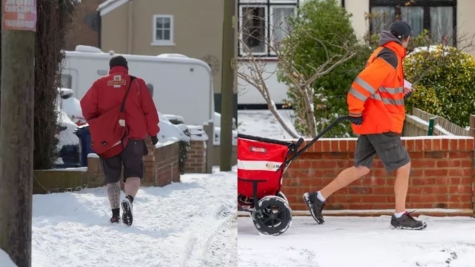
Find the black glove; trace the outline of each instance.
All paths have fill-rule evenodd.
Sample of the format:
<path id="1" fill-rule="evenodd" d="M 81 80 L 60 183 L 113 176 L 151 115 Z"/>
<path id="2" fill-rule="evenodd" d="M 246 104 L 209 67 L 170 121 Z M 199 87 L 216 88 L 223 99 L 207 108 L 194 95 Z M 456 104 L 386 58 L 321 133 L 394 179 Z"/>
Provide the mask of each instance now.
<path id="1" fill-rule="evenodd" d="M 156 145 L 158 142 L 159 141 L 157 136 L 152 136 L 151 139 L 153 145 Z"/>
<path id="2" fill-rule="evenodd" d="M 349 119 L 350 120 L 352 124 L 359 125 L 361 125 L 363 121 L 363 117 L 362 116 L 356 117 L 350 116 Z"/>
<path id="3" fill-rule="evenodd" d="M 413 93 L 414 92 L 410 91 L 408 93 L 404 95 L 404 100 L 406 101 Z"/>

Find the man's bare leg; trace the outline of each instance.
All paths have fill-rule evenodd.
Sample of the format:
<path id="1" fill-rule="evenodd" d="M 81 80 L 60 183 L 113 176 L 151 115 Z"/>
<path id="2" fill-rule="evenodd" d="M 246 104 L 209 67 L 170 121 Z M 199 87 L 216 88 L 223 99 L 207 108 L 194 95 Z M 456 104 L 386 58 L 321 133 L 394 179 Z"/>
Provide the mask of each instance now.
<path id="1" fill-rule="evenodd" d="M 411 163 L 409 163 L 405 165 L 396 170 L 396 177 L 394 186 L 395 198 L 395 210 L 396 214 L 403 213 L 407 210 L 405 206 L 409 183 L 409 179 L 410 173 Z"/>
<path id="2" fill-rule="evenodd" d="M 320 191 L 309 193 L 304 193 L 303 197 L 306 204 L 311 214 L 315 221 L 319 224 L 324 224 L 324 219 L 322 213 L 325 203 L 326 198 L 335 192 L 344 187 L 345 187 L 356 180 L 369 173 L 369 168 L 362 166 L 356 167 L 351 167 L 344 170 L 330 183 Z"/>
<path id="3" fill-rule="evenodd" d="M 395 212 L 391 219 L 391 227 L 398 229 L 403 229 L 420 230 L 424 229 L 428 226 L 425 222 L 417 220 L 410 215 L 406 210 L 405 206 L 409 183 L 409 180 L 411 164 L 410 162 L 405 165 L 397 169 L 396 173 L 396 177 L 394 185 L 395 199 Z"/>
<path id="4" fill-rule="evenodd" d="M 116 218 L 120 216 L 120 193 L 121 195 L 120 180 L 119 182 L 113 183 L 109 183 L 106 185 L 107 189 L 110 206 L 112 211 L 113 217 L 117 217 Z"/>
<path id="5" fill-rule="evenodd" d="M 335 192 L 342 188 L 346 187 L 353 182 L 359 179 L 370 172 L 369 168 L 362 166 L 352 167 L 346 169 L 339 173 L 337 177 L 325 187 L 319 191 L 319 200 L 323 201 Z"/>
<path id="6" fill-rule="evenodd" d="M 124 187 L 126 195 L 131 196 L 132 196 L 134 199 L 139 189 L 141 183 L 141 179 L 138 177 L 131 177 L 127 179 L 124 186 Z"/>

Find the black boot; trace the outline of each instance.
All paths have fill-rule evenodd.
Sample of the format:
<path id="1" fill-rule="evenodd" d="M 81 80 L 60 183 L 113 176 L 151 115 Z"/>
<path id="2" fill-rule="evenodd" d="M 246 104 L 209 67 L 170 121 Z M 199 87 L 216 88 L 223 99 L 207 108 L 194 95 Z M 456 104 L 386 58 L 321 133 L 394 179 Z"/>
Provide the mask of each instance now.
<path id="1" fill-rule="evenodd" d="M 304 193 L 303 197 L 306 204 L 312 216 L 317 223 L 318 224 L 322 224 L 324 223 L 324 219 L 322 213 L 325 203 L 318 199 L 317 195 L 319 194 L 316 192 L 310 193 L 306 192 L 308 193 Z"/>
<path id="2" fill-rule="evenodd" d="M 116 208 L 118 209 L 112 209 L 112 216 L 110 220 L 111 223 L 119 223 L 120 221 L 120 208 Z"/>
<path id="3" fill-rule="evenodd" d="M 122 222 L 128 226 L 131 226 L 133 222 L 133 197 L 131 196 L 126 196 L 122 202 L 121 204 L 123 212 L 122 217 Z"/>
<path id="4" fill-rule="evenodd" d="M 398 218 L 394 215 L 391 218 L 391 225 L 394 229 L 411 230 L 420 230 L 424 229 L 428 226 L 425 222 L 416 220 L 416 219 L 411 216 L 410 213 L 406 212 L 402 216 Z"/>

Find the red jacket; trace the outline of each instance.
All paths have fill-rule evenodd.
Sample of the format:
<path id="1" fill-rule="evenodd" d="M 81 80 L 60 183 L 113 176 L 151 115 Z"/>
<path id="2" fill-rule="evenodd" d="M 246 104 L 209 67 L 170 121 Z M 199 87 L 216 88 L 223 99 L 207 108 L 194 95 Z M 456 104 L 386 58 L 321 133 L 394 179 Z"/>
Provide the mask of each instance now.
<path id="1" fill-rule="evenodd" d="M 113 107 L 120 106 L 122 102 L 130 80 L 130 77 L 126 68 L 119 66 L 111 68 L 108 76 L 97 79 L 92 86 L 80 101 L 83 115 L 86 121 L 96 117 Z M 143 79 L 136 78 L 131 85 L 130 90 L 125 103 L 125 120 L 129 131 L 128 138 L 133 139 L 145 139 L 147 135 L 152 136 L 156 136 L 159 131 L 158 123 L 159 123 L 158 113 L 150 93 Z M 127 81 L 124 83 L 120 82 L 123 80 Z"/>

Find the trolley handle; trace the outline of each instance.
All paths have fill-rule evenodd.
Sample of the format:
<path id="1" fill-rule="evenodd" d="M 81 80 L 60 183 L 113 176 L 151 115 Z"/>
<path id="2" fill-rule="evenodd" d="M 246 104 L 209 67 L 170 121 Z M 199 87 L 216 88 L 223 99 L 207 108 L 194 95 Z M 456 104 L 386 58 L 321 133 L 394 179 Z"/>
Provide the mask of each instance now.
<path id="1" fill-rule="evenodd" d="M 304 142 L 305 140 L 301 137 L 300 137 L 297 142 L 293 144 L 294 150 L 295 148 L 295 153 L 298 153 L 300 147 Z"/>
<path id="2" fill-rule="evenodd" d="M 292 159 L 288 160 L 289 162 L 293 160 L 299 156 L 303 153 L 309 148 L 317 141 L 329 131 L 333 128 L 339 123 L 344 120 L 346 120 L 350 119 L 350 116 L 346 115 L 345 116 L 341 116 L 336 119 L 329 125 L 325 128 L 316 136 L 306 145 L 301 149 L 296 152 L 291 158 Z M 295 144 L 298 144 L 297 148 L 304 142 L 303 138 L 299 138 L 298 142 Z"/>

